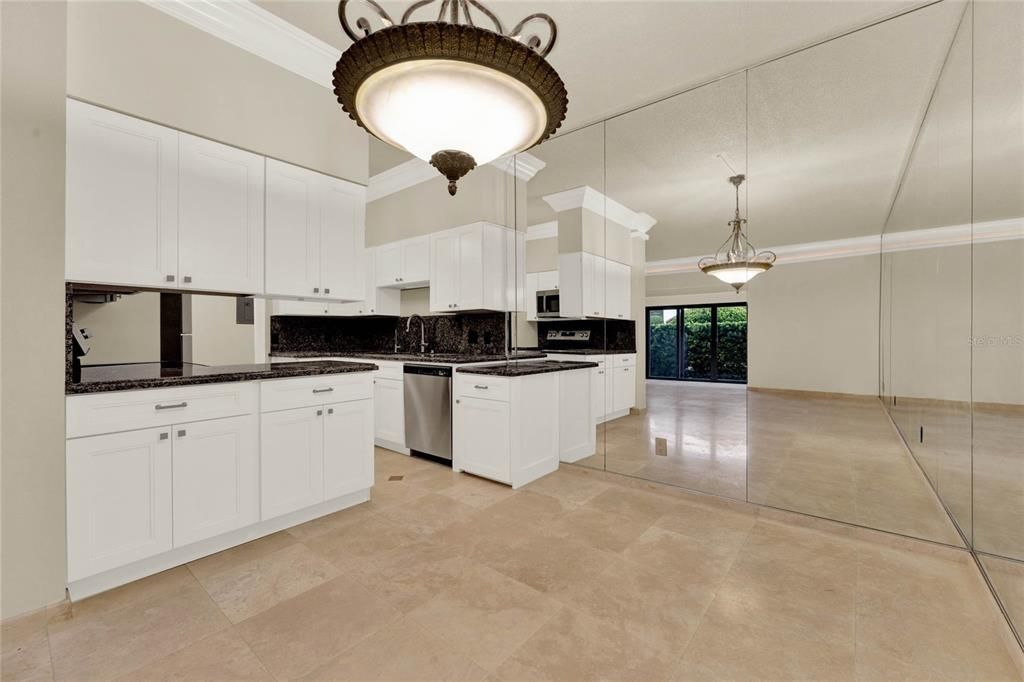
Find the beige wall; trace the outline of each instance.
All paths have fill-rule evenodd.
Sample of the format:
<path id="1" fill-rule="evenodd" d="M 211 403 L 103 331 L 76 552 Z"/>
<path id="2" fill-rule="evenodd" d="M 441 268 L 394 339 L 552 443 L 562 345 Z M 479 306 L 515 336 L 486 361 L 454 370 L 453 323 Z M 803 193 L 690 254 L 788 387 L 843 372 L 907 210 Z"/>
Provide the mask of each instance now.
<path id="1" fill-rule="evenodd" d="M 526 243 L 526 272 L 531 273 L 558 270 L 558 237 L 529 240 Z"/>
<path id="2" fill-rule="evenodd" d="M 368 203 L 366 214 L 366 246 L 375 246 L 407 238 L 425 235 L 459 226 L 482 221 L 511 227 L 514 214 L 512 200 L 516 191 L 512 176 L 493 166 L 484 166 L 474 170 L 460 180 L 457 194 L 453 197 L 448 194 L 446 179 L 440 176 Z M 521 206 L 519 223 L 522 230 L 525 223 L 525 183 L 519 180 L 518 199 Z"/>
<path id="3" fill-rule="evenodd" d="M 193 362 L 209 365 L 221 365 L 252 363 L 255 351 L 254 325 L 236 324 L 236 298 L 229 296 L 191 296 L 192 314 L 192 328 L 193 332 L 192 349 Z"/>
<path id="4" fill-rule="evenodd" d="M 91 350 L 81 361 L 87 365 L 110 363 L 151 362 L 160 360 L 160 294 L 152 291 L 123 296 L 115 302 L 96 304 L 75 301 L 73 309 L 74 320 L 87 330 L 91 338 Z"/>
<path id="5" fill-rule="evenodd" d="M 5 618 L 62 600 L 66 581 L 64 425 L 64 229 L 66 6 L 61 2 L 0 2 L 0 241 L 0 437 L 0 516 L 2 520 L 0 615 Z"/>
<path id="6" fill-rule="evenodd" d="M 748 332 L 748 386 L 870 395 L 878 395 L 879 256 L 869 255 L 856 257 L 779 266 L 753 280 L 747 287 L 749 323 Z"/>
<path id="7" fill-rule="evenodd" d="M 139 2 L 105 1 L 69 3 L 67 26 L 68 37 L 67 92 L 71 96 L 306 167 L 365 184 L 368 166 L 368 136 L 344 115 L 330 90 L 281 68 Z"/>
<path id="8" fill-rule="evenodd" d="M 660 298 L 669 299 L 676 297 L 695 297 L 708 298 L 708 302 L 727 302 L 716 300 L 722 298 L 737 297 L 731 288 L 716 279 L 698 271 L 690 272 L 659 275 L 648 275 L 646 279 L 646 287 L 648 299 Z"/>

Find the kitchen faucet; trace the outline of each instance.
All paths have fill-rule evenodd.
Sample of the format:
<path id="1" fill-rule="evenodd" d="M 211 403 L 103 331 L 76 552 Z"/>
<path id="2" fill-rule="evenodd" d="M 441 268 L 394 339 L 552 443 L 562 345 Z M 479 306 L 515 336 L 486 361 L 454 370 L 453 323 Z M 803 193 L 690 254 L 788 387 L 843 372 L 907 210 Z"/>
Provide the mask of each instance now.
<path id="1" fill-rule="evenodd" d="M 406 332 L 410 331 L 411 325 L 414 319 L 420 320 L 421 328 L 420 353 L 423 354 L 426 352 L 425 329 L 425 322 L 419 314 L 413 314 L 407 319 Z"/>

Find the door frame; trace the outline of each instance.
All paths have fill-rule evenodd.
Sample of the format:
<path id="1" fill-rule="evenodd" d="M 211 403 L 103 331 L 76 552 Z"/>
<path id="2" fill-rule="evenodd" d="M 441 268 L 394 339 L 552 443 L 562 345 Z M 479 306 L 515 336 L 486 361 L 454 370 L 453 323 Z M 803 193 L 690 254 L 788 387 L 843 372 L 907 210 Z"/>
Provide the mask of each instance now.
<path id="1" fill-rule="evenodd" d="M 644 318 L 646 351 L 645 356 L 645 379 L 650 380 L 686 381 L 712 383 L 746 384 L 748 380 L 728 379 L 722 379 L 718 377 L 718 318 L 717 314 L 718 308 L 727 307 L 741 307 L 748 308 L 747 302 L 738 302 L 646 306 Z M 710 378 L 688 377 L 681 376 L 685 363 L 685 348 L 682 342 L 684 328 L 682 324 L 685 309 L 711 308 L 712 369 Z M 651 359 L 650 348 L 651 339 L 650 312 L 659 310 L 677 310 L 676 320 L 677 338 L 676 347 L 677 377 L 670 377 L 650 376 Z M 749 309 L 748 311 L 747 338 L 749 335 Z"/>

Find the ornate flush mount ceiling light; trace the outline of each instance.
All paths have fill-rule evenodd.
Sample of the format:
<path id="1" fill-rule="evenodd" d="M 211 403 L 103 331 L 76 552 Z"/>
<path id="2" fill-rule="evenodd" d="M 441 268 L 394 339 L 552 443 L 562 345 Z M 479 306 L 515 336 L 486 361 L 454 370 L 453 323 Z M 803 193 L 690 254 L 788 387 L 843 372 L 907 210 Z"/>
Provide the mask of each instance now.
<path id="1" fill-rule="evenodd" d="M 714 256 L 702 258 L 697 265 L 702 272 L 711 275 L 732 286 L 739 292 L 743 285 L 757 275 L 770 269 L 776 260 L 776 254 L 771 251 L 757 252 L 742 231 L 742 225 L 748 221 L 740 217 L 739 198 L 739 188 L 745 179 L 745 175 L 739 174 L 729 178 L 729 182 L 734 185 L 736 193 L 736 203 L 734 219 L 728 222 L 732 229 L 731 235 L 719 248 Z"/>
<path id="2" fill-rule="evenodd" d="M 476 0 L 442 0 L 436 21 L 409 21 L 412 14 L 438 0 L 420 0 L 411 4 L 397 24 L 375 0 L 358 0 L 383 27 L 374 31 L 367 16 L 357 17 L 354 30 L 347 16 L 350 0 L 340 0 L 338 10 L 341 27 L 355 43 L 343 53 L 334 72 L 334 93 L 351 119 L 376 137 L 429 162 L 449 180 L 448 193 L 455 195 L 458 180 L 475 167 L 508 154 L 521 152 L 549 138 L 563 122 L 569 102 L 563 81 L 545 59 L 558 37 L 555 22 L 548 14 L 530 14 L 506 34 L 498 17 Z M 477 27 L 470 12 L 472 7 L 494 25 L 494 30 Z M 526 28 L 534 23 L 547 24 L 547 43 Z"/>

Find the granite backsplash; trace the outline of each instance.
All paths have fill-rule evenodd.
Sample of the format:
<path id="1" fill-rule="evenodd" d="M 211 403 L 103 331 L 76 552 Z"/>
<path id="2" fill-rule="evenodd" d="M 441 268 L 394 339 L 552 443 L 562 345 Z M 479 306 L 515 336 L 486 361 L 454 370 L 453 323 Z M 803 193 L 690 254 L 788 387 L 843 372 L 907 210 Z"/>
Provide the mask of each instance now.
<path id="1" fill-rule="evenodd" d="M 538 339 L 540 349 L 552 351 L 578 349 L 585 346 L 597 350 L 636 352 L 636 322 L 629 320 L 595 320 L 554 320 L 538 322 Z M 549 341 L 546 337 L 549 330 L 590 330 L 590 341 L 586 344 L 569 341 Z"/>
<path id="2" fill-rule="evenodd" d="M 306 352 L 320 352 L 333 355 L 342 355 L 347 352 L 362 351 L 390 352 L 395 350 L 396 338 L 399 352 L 414 352 L 419 350 L 420 338 L 420 324 L 417 319 L 406 332 L 408 317 L 328 317 L 272 316 L 270 327 L 271 353 Z M 428 352 L 443 353 L 500 354 L 505 352 L 507 323 L 505 313 L 468 313 L 452 315 L 423 315 Z"/>

